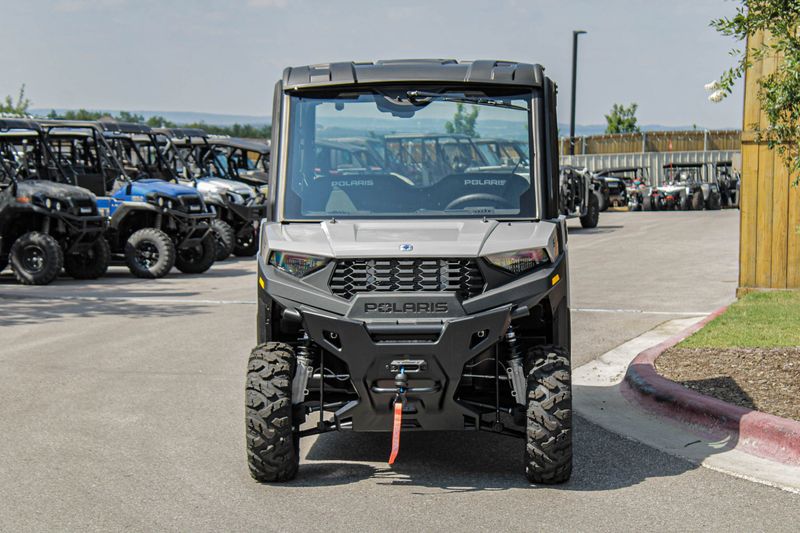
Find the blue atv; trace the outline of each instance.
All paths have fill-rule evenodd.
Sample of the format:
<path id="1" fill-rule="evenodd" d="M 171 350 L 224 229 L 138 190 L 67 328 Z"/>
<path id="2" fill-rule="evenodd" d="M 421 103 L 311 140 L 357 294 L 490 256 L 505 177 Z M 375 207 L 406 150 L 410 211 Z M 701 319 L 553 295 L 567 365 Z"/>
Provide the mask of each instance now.
<path id="1" fill-rule="evenodd" d="M 108 217 L 109 224 L 105 235 L 114 258 L 125 262 L 132 274 L 142 278 L 159 278 L 165 276 L 174 266 L 184 273 L 202 273 L 209 269 L 215 260 L 216 240 L 211 230 L 214 213 L 208 210 L 200 194 L 194 188 L 169 181 L 174 179 L 154 144 L 152 130 L 145 125 L 112 122 L 58 121 L 41 121 L 48 134 L 48 141 L 59 160 L 70 172 L 75 183 L 96 193 L 99 211 Z"/>

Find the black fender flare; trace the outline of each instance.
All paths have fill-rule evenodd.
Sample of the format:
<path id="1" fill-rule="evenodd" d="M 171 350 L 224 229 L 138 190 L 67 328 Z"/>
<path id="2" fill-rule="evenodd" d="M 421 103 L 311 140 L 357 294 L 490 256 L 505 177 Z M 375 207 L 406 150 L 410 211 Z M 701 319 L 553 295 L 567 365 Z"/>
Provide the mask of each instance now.
<path id="1" fill-rule="evenodd" d="M 118 229 L 121 223 L 132 213 L 145 211 L 149 212 L 158 213 L 160 212 L 160 208 L 146 202 L 124 202 L 115 210 L 109 221 L 109 228 L 114 229 Z"/>

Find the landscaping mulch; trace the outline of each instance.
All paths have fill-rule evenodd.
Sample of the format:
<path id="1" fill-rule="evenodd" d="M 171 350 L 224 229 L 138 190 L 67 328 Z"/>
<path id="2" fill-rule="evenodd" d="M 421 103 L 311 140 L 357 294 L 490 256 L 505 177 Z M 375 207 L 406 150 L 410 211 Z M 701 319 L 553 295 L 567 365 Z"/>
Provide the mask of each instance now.
<path id="1" fill-rule="evenodd" d="M 775 348 L 688 348 L 672 347 L 656 360 L 657 371 L 665 377 L 700 393 L 740 406 L 791 419 L 800 420 L 800 347 Z"/>

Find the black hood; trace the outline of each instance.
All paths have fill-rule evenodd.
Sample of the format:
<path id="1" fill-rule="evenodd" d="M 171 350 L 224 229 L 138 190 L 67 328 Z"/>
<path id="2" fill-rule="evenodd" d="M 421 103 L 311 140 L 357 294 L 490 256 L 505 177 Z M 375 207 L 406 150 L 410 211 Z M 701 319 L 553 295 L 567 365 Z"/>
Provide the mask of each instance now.
<path id="1" fill-rule="evenodd" d="M 41 195 L 49 198 L 63 200 L 73 200 L 88 199 L 96 202 L 95 195 L 86 189 L 71 185 L 45 180 L 26 180 L 18 182 L 17 196 L 34 196 Z"/>

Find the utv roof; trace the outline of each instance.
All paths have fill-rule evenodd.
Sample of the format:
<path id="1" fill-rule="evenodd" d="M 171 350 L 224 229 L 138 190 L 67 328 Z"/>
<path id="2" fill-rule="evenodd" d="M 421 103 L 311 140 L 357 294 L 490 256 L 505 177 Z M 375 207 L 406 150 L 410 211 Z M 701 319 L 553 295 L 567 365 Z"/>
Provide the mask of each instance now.
<path id="1" fill-rule="evenodd" d="M 197 128 L 182 128 L 157 128 L 153 129 L 153 132 L 163 134 L 176 139 L 183 139 L 193 137 L 201 137 L 205 138 L 208 137 L 208 133 L 204 130 Z"/>
<path id="2" fill-rule="evenodd" d="M 342 86 L 352 86 L 409 82 L 437 83 L 457 85 L 474 84 L 513 87 L 538 88 L 542 86 L 544 79 L 544 70 L 541 65 L 498 60 L 459 61 L 452 59 L 399 59 L 370 62 L 343 62 L 322 64 L 285 68 L 283 75 L 283 89 L 288 90 L 298 90 Z"/>
<path id="3" fill-rule="evenodd" d="M 603 175 L 611 173 L 620 172 L 627 172 L 641 170 L 645 169 L 645 167 L 638 166 L 640 167 L 620 167 L 608 168 L 602 169 L 597 172 L 597 175 Z"/>
<path id="4" fill-rule="evenodd" d="M 0 131 L 22 130 L 42 131 L 38 123 L 29 119 L 7 118 L 0 118 Z"/>
<path id="5" fill-rule="evenodd" d="M 104 131 L 113 133 L 130 134 L 148 134 L 152 133 L 152 129 L 148 126 L 143 124 L 102 120 L 97 122 Z"/>
<path id="6" fill-rule="evenodd" d="M 234 148 L 239 148 L 250 151 L 266 154 L 270 153 L 270 148 L 268 144 L 260 141 L 233 137 L 221 136 L 212 136 L 214 135 L 208 137 L 208 143 L 214 145 L 226 146 Z"/>
<path id="7" fill-rule="evenodd" d="M 703 167 L 706 163 L 702 162 L 698 162 L 694 163 L 668 163 L 663 165 L 663 168 L 667 169 L 670 168 L 699 168 Z"/>
<path id="8" fill-rule="evenodd" d="M 468 140 L 472 139 L 468 135 L 455 133 L 398 133 L 396 134 L 389 134 L 384 136 L 385 139 L 436 139 L 443 138 L 464 140 Z"/>

